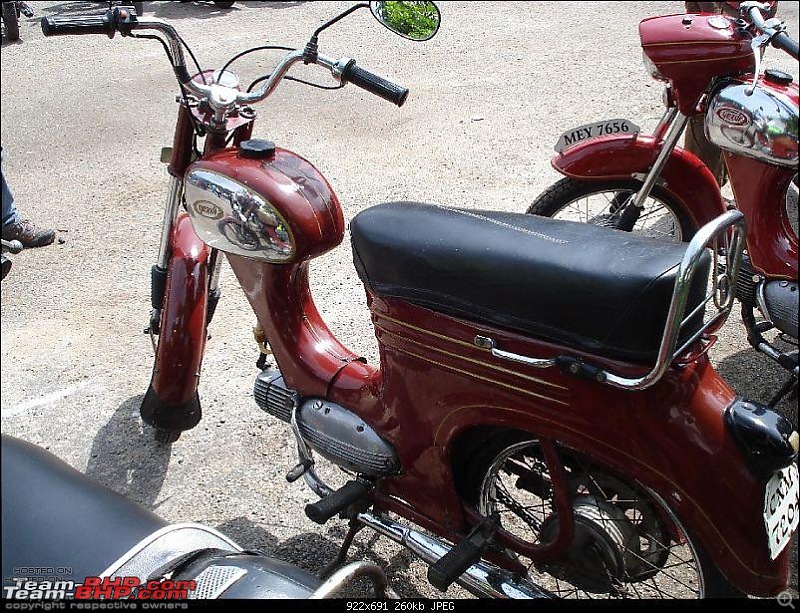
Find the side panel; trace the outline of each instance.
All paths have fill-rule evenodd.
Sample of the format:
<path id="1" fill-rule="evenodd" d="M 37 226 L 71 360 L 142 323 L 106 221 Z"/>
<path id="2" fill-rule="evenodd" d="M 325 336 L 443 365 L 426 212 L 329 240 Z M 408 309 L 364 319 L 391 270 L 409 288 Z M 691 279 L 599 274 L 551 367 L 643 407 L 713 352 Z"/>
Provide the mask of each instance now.
<path id="1" fill-rule="evenodd" d="M 206 338 L 206 323 L 208 292 L 208 267 L 209 249 L 195 234 L 187 215 L 183 213 L 177 220 L 172 241 L 172 257 L 170 261 L 158 347 L 152 381 L 153 389 L 161 404 L 171 406 L 182 406 L 192 401 L 197 390 Z"/>
<path id="2" fill-rule="evenodd" d="M 557 369 L 538 370 L 499 360 L 472 343 L 477 334 L 493 337 L 504 350 L 540 358 L 560 356 L 564 349 L 507 332 L 473 325 L 397 301 L 372 298 L 372 312 L 381 349 L 383 414 L 372 414 L 372 424 L 398 448 L 403 464 L 403 478 L 385 480 L 385 490 L 449 529 L 464 529 L 464 519 L 454 484 L 458 467 L 450 466 L 450 454 L 458 437 L 469 429 L 486 425 L 516 428 L 558 441 L 657 491 L 699 539 L 729 579 L 748 593 L 763 595 L 778 593 L 786 584 L 788 569 L 788 553 L 773 563 L 768 557 L 766 532 L 761 515 L 765 487 L 751 475 L 724 425 L 723 414 L 736 397 L 704 358 L 691 367 L 673 369 L 657 386 L 642 392 L 628 392 L 567 377 Z M 598 363 L 592 356 L 580 356 Z"/>
<path id="3" fill-rule="evenodd" d="M 633 174 L 647 173 L 653 167 L 661 146 L 650 136 L 638 136 L 634 138 L 625 135 L 596 138 L 582 142 L 553 158 L 552 165 L 559 172 L 571 178 L 582 180 L 630 180 Z M 726 212 L 719 188 L 712 173 L 695 155 L 680 148 L 675 148 L 659 178 L 665 183 L 664 188 L 680 202 L 697 227 L 704 225 Z"/>

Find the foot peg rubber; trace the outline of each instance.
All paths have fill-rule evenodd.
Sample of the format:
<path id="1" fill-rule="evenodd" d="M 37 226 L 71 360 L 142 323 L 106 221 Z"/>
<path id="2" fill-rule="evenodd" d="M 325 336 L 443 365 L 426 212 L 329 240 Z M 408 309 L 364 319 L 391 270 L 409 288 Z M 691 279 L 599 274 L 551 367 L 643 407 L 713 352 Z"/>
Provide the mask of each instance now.
<path id="1" fill-rule="evenodd" d="M 350 481 L 338 490 L 316 503 L 308 504 L 305 508 L 305 513 L 310 520 L 320 525 L 324 524 L 335 515 L 347 509 L 352 505 L 362 500 L 366 499 L 372 489 L 366 485 L 357 481 Z"/>
<path id="2" fill-rule="evenodd" d="M 313 465 L 312 461 L 307 459 L 301 462 L 290 470 L 290 472 L 286 475 L 286 479 L 288 483 L 293 483 L 300 479 Z"/>
<path id="3" fill-rule="evenodd" d="M 445 592 L 455 582 L 473 565 L 480 561 L 484 552 L 492 545 L 495 535 L 500 525 L 499 517 L 495 515 L 478 526 L 469 537 L 463 540 L 435 563 L 429 567 L 427 575 L 429 582 L 440 591 Z"/>

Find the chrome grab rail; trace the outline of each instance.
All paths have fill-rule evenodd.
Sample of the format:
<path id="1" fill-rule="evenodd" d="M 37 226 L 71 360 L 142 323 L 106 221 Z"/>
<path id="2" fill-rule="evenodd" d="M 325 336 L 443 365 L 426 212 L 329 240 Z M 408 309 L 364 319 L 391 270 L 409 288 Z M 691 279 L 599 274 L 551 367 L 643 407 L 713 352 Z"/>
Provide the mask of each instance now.
<path id="1" fill-rule="evenodd" d="M 688 246 L 679 268 L 663 335 L 655 364 L 649 373 L 639 378 L 630 378 L 599 369 L 597 380 L 615 387 L 633 390 L 648 389 L 662 378 L 672 363 L 705 334 L 719 329 L 729 315 L 734 303 L 736 283 L 746 243 L 746 228 L 744 216 L 738 211 L 729 211 L 700 229 Z M 687 315 L 686 309 L 692 282 L 707 249 L 711 249 L 713 282 L 710 294 Z M 494 357 L 523 364 L 537 368 L 549 368 L 558 365 L 558 359 L 543 359 L 524 356 L 500 350 L 493 339 L 479 335 L 474 342 L 477 347 L 491 351 Z M 712 302 L 718 312 L 678 348 L 678 343 L 683 327 L 704 310 Z M 725 260 L 724 267 L 719 258 L 724 255 Z"/>

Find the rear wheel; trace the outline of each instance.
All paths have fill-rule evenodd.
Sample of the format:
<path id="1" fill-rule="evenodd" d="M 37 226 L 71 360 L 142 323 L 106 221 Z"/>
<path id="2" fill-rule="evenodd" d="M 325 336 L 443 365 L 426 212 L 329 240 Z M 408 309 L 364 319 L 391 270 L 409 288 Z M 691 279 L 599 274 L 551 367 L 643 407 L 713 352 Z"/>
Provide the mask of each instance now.
<path id="1" fill-rule="evenodd" d="M 2 18 L 5 25 L 7 40 L 12 42 L 19 40 L 19 20 L 15 2 L 2 2 Z"/>
<path id="2" fill-rule="evenodd" d="M 508 552 L 527 566 L 531 580 L 561 598 L 633 598 L 656 599 L 718 597 L 740 597 L 744 595 L 726 581 L 698 543 L 662 501 L 642 488 L 583 459 L 578 454 L 562 449 L 560 453 L 570 486 L 576 533 L 567 552 L 562 558 L 535 565 Z M 551 476 L 537 439 L 515 432 L 505 432 L 493 438 L 474 455 L 464 476 L 462 492 L 484 517 L 499 514 L 502 529 L 531 544 L 547 543 L 555 537 L 558 525 Z"/>
<path id="3" fill-rule="evenodd" d="M 566 177 L 546 190 L 529 208 L 528 213 L 558 219 L 598 225 L 614 228 L 627 204 L 636 195 L 642 184 L 637 181 L 582 181 Z M 642 213 L 632 232 L 654 239 L 677 243 L 690 240 L 698 229 L 679 201 L 659 187 L 655 187 L 646 202 Z"/>

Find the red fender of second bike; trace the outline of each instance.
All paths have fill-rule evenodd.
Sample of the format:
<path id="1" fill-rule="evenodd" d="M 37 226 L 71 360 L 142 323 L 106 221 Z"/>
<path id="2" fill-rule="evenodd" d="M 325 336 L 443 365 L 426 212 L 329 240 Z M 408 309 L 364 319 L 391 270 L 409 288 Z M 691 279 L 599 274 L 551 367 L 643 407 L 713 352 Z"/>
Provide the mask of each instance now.
<path id="1" fill-rule="evenodd" d="M 646 173 L 652 168 L 661 149 L 660 143 L 653 137 L 639 135 L 634 138 L 624 135 L 595 138 L 579 143 L 553 158 L 552 163 L 555 170 L 568 177 L 580 180 L 630 180 L 633 174 Z M 681 148 L 675 148 L 660 175 L 660 185 L 684 206 L 685 212 L 698 228 L 727 212 L 718 185 L 712 173 L 697 156 Z"/>
<path id="2" fill-rule="evenodd" d="M 197 390 L 206 338 L 208 290 L 208 271 L 209 249 L 197 236 L 192 227 L 189 217 L 184 212 L 177 220 L 171 242 L 172 255 L 169 266 L 156 359 L 152 379 L 152 387 L 160 403 L 167 406 L 180 406 L 192 401 Z"/>

